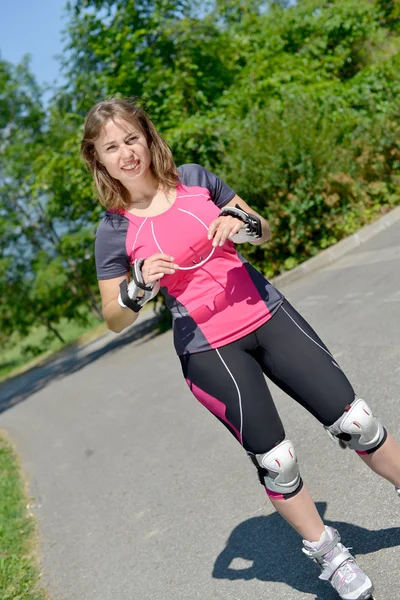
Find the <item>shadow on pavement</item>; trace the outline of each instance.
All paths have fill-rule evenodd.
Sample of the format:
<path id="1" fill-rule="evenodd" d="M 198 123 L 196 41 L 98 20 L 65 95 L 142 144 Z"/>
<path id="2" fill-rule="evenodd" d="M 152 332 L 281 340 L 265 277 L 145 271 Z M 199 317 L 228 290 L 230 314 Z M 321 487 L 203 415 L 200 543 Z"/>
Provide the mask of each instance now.
<path id="1" fill-rule="evenodd" d="M 57 379 L 73 373 L 98 359 L 105 354 L 116 350 L 140 339 L 144 342 L 156 337 L 160 333 L 155 328 L 160 319 L 156 315 L 140 324 L 136 324 L 126 332 L 97 347 L 101 338 L 93 341 L 83 348 L 75 348 L 60 358 L 51 361 L 43 366 L 39 366 L 7 380 L 0 385 L 0 413 L 24 400 L 29 396 L 42 389 L 49 383 Z M 97 348 L 90 351 L 91 346 Z"/>
<path id="2" fill-rule="evenodd" d="M 301 592 L 316 595 L 315 600 L 337 600 L 337 594 L 329 584 L 318 579 L 320 572 L 319 567 L 307 558 L 301 551 L 302 544 L 298 535 L 276 512 L 271 515 L 256 517 L 247 520 L 234 529 L 228 540 L 227 545 L 216 560 L 213 571 L 213 577 L 219 579 L 257 579 L 267 582 L 282 582 Z M 344 545 L 353 549 L 351 551 L 355 556 L 375 552 L 381 549 L 400 545 L 400 528 L 391 528 L 373 531 L 349 523 L 324 519 L 325 523 L 338 529 Z M 231 564 L 235 559 L 243 559 L 252 563 L 249 567 L 235 569 Z M 327 502 L 316 502 L 317 507 L 322 519 L 327 507 Z M 369 573 L 372 580 L 374 573 Z"/>

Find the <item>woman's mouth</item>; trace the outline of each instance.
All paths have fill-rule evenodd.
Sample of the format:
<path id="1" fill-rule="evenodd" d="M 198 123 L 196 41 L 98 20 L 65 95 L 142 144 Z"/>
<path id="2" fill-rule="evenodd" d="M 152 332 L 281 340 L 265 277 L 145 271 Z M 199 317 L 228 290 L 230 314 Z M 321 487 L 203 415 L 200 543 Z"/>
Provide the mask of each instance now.
<path id="1" fill-rule="evenodd" d="M 121 167 L 121 169 L 128 172 L 132 172 L 136 170 L 138 168 L 140 161 L 138 160 L 134 160 Z"/>

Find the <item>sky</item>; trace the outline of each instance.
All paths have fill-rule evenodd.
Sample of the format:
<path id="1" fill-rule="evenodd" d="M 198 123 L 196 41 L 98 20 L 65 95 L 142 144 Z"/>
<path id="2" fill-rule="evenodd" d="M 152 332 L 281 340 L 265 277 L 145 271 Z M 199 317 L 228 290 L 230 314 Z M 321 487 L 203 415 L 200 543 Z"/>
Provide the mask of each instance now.
<path id="1" fill-rule="evenodd" d="M 0 0 L 0 58 L 16 64 L 26 54 L 31 54 L 31 69 L 36 77 L 39 84 L 49 83 L 49 84 L 62 82 L 58 64 L 55 55 L 62 53 L 62 31 L 65 27 L 66 21 L 64 8 L 68 0 Z"/>

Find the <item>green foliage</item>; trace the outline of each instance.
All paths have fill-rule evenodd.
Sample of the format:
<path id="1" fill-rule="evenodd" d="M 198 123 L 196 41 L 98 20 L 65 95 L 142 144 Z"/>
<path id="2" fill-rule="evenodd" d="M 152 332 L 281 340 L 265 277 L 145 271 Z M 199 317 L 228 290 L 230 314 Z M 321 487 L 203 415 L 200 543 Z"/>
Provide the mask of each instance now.
<path id="1" fill-rule="evenodd" d="M 62 318 L 57 324 L 57 330 L 60 335 L 61 339 L 53 334 L 46 325 L 34 324 L 27 335 L 21 335 L 15 330 L 6 343 L 2 344 L 0 351 L 0 381 L 5 377 L 32 367 L 31 359 L 46 360 L 51 355 L 59 351 L 67 344 L 72 344 L 75 348 L 91 340 L 93 333 L 103 334 L 106 330 L 105 324 L 100 322 L 93 314 L 89 312 L 85 304 L 77 309 L 78 318 L 73 320 Z"/>
<path id="2" fill-rule="evenodd" d="M 16 67 L 4 62 L 0 64 L 7 80 L 1 92 L 2 104 L 13 107 L 8 112 L 8 121 L 0 132 L 2 157 L 0 169 L 0 289 L 3 301 L 0 311 L 2 337 L 6 340 L 16 331 L 25 336 L 34 325 L 44 323 L 51 335 L 62 339 L 56 327 L 61 318 L 78 319 L 77 308 L 86 299 L 94 312 L 100 315 L 97 299 L 97 286 L 92 265 L 94 228 L 87 225 L 98 220 L 99 208 L 94 200 L 92 191 L 82 185 L 84 171 L 77 152 L 79 136 L 76 117 L 64 115 L 61 129 L 53 111 L 46 117 L 42 106 L 40 92 L 29 72 L 26 60 Z"/>
<path id="3" fill-rule="evenodd" d="M 75 112 L 85 114 L 90 105 L 101 98 L 112 95 L 141 97 L 155 120 L 167 127 L 211 106 L 221 94 L 232 82 L 236 69 L 231 67 L 236 55 L 235 41 L 227 32 L 220 29 L 210 14 L 202 19 L 191 16 L 196 4 L 185 0 L 172 2 L 166 0 L 138 3 L 120 0 L 115 2 L 77 2 L 68 28 L 69 38 L 66 57 L 63 63 L 68 81 L 63 99 Z M 98 8 L 110 8 L 99 12 Z"/>
<path id="4" fill-rule="evenodd" d="M 272 239 L 265 251 L 254 247 L 248 250 L 248 255 L 266 275 L 271 276 L 278 272 L 288 269 L 353 232 L 362 225 L 399 202 L 399 158 L 398 139 L 400 128 L 397 123 L 398 112 L 394 112 L 390 121 L 386 116 L 375 120 L 374 125 L 366 127 L 359 126 L 350 108 L 339 115 L 323 104 L 302 97 L 287 100 L 282 109 L 256 110 L 248 116 L 241 126 L 231 131 L 232 138 L 231 147 L 226 150 L 223 177 L 271 223 Z"/>
<path id="5" fill-rule="evenodd" d="M 243 252 L 268 276 L 295 266 L 399 203 L 400 34 L 399 30 L 400 0 L 300 0 L 295 6 L 283 0 L 264 2 L 257 0 L 190 0 L 78 0 L 70 2 L 61 67 L 67 84 L 56 90 L 46 111 L 26 58 L 16 67 L 0 59 L 0 250 L 0 292 L 4 301 L 0 307 L 0 341 L 5 342 L 15 330 L 24 336 L 39 322 L 53 338 L 64 338 L 57 327 L 61 320 L 82 321 L 79 307 L 86 302 L 93 314 L 100 315 L 92 244 L 101 213 L 89 174 L 84 169 L 78 154 L 84 116 L 93 103 L 110 96 L 138 96 L 171 146 L 177 163 L 197 162 L 218 173 L 269 220 L 274 236 L 267 246 L 243 248 Z M 36 352 L 27 344 L 27 354 Z"/>
<path id="6" fill-rule="evenodd" d="M 39 101 L 40 97 L 40 90 L 29 70 L 29 61 L 27 56 L 15 68 L 9 63 L 0 59 L 0 145 L 12 135 L 18 135 L 22 127 L 30 133 L 34 132 L 36 135 L 40 130 L 43 117 L 43 112 Z"/>
<path id="7" fill-rule="evenodd" d="M 400 31 L 400 0 L 377 0 L 377 6 L 380 11 L 381 23 L 388 28 L 398 32 Z"/>
<path id="8" fill-rule="evenodd" d="M 399 71 L 399 40 L 382 27 L 379 6 L 369 1 L 342 0 L 328 5 L 317 0 L 306 0 L 289 9 L 274 6 L 269 13 L 260 17 L 251 43 L 244 44 L 246 63 L 228 92 L 220 97 L 213 109 L 202 115 L 197 114 L 167 134 L 176 154 L 188 156 L 190 162 L 197 160 L 215 170 L 269 220 L 274 236 L 266 248 L 246 248 L 245 254 L 269 276 L 293 266 L 347 235 L 399 202 L 397 149 L 396 140 L 397 131 Z M 242 32 L 248 39 L 248 30 L 245 23 Z"/>

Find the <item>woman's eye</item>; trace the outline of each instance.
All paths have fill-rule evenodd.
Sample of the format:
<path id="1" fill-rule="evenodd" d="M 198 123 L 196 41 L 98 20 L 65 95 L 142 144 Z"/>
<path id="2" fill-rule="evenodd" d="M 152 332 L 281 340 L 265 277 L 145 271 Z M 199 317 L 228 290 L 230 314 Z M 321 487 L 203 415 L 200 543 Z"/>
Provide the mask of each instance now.
<path id="1" fill-rule="evenodd" d="M 112 149 L 115 148 L 115 145 L 111 145 L 106 148 L 107 151 Z"/>
<path id="2" fill-rule="evenodd" d="M 128 138 L 128 143 L 130 143 L 130 144 L 135 142 L 138 139 L 137 136 L 132 136 Z"/>

